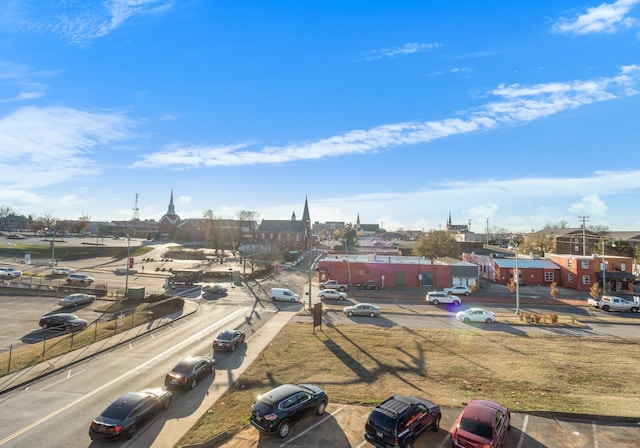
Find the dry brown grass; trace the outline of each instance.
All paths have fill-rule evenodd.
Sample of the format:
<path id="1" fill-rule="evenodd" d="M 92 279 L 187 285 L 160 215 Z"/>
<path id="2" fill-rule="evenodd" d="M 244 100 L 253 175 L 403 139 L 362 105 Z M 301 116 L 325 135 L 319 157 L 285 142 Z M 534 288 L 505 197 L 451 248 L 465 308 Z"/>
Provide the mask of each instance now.
<path id="1" fill-rule="evenodd" d="M 640 381 L 640 345 L 634 340 L 556 336 L 514 336 L 500 332 L 421 329 L 397 327 L 385 329 L 369 325 L 346 325 L 332 328 L 327 326 L 313 335 L 309 324 L 292 323 L 287 325 L 245 372 L 239 380 L 183 438 L 180 444 L 204 441 L 225 430 L 248 422 L 251 405 L 257 395 L 279 384 L 309 382 L 325 388 L 333 402 L 360 404 L 374 404 L 395 393 L 411 394 L 428 398 L 442 405 L 457 405 L 471 397 L 480 396 L 495 400 L 516 410 L 534 410 L 611 415 L 636 415 L 640 405 L 637 387 Z"/>

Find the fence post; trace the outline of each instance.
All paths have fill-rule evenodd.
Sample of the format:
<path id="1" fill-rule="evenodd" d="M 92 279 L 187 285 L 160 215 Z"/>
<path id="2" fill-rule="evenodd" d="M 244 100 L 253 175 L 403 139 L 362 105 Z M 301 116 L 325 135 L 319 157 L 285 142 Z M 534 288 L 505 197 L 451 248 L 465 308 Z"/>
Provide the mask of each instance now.
<path id="1" fill-rule="evenodd" d="M 9 358 L 8 360 L 7 375 L 10 371 L 11 362 L 12 356 L 12 350 L 13 344 L 11 344 L 9 348 Z"/>

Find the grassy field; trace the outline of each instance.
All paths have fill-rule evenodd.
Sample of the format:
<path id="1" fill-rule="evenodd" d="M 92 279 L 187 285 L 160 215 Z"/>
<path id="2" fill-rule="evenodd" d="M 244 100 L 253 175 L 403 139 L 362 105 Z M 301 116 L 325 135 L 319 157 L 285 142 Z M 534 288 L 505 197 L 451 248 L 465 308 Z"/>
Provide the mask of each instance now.
<path id="1" fill-rule="evenodd" d="M 637 341 L 609 338 L 553 336 L 515 336 L 496 331 L 440 330 L 396 327 L 385 329 L 369 325 L 324 326 L 324 331 L 311 332 L 310 324 L 289 323 L 236 382 L 180 441 L 179 445 L 204 441 L 227 429 L 248 424 L 250 408 L 256 396 L 280 384 L 308 382 L 325 388 L 332 402 L 351 404 L 376 404 L 396 392 L 425 397 L 442 405 L 458 405 L 472 397 L 490 398 L 516 410 L 534 410 L 619 416 L 637 416 L 640 408 L 640 395 L 636 386 L 640 383 L 640 345 Z"/>

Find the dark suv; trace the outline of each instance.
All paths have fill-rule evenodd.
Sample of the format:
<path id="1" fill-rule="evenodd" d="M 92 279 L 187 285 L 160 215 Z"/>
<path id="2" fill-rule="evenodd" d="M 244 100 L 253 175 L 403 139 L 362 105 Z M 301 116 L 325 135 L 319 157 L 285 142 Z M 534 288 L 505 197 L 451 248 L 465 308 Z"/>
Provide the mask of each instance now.
<path id="1" fill-rule="evenodd" d="M 394 395 L 374 408 L 370 414 L 365 425 L 365 439 L 376 447 L 385 448 L 399 447 L 404 448 L 413 448 L 416 437 L 424 430 L 429 427 L 434 431 L 438 431 L 441 417 L 441 411 L 439 405 L 424 399 L 401 395 Z"/>
<path id="2" fill-rule="evenodd" d="M 310 414 L 322 415 L 325 411 L 328 401 L 327 395 L 323 389 L 310 384 L 302 384 L 298 385 L 284 384 L 258 397 L 257 401 L 253 404 L 250 421 L 253 426 L 266 433 L 277 433 L 282 439 L 288 435 L 291 425 Z"/>
<path id="3" fill-rule="evenodd" d="M 367 290 L 378 290 L 381 288 L 379 282 L 375 280 L 370 280 L 360 285 L 358 285 L 359 288 Z"/>

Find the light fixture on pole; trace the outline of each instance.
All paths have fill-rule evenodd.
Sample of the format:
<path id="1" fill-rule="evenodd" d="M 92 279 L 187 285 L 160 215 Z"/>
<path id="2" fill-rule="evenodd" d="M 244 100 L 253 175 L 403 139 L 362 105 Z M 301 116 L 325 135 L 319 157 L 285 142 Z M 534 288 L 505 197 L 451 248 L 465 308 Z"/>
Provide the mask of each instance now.
<path id="1" fill-rule="evenodd" d="M 53 230 L 53 234 L 51 242 L 51 251 L 52 249 L 51 256 L 51 266 L 53 267 L 56 265 L 55 260 L 55 250 L 56 230 L 56 222 L 52 220 Z"/>

